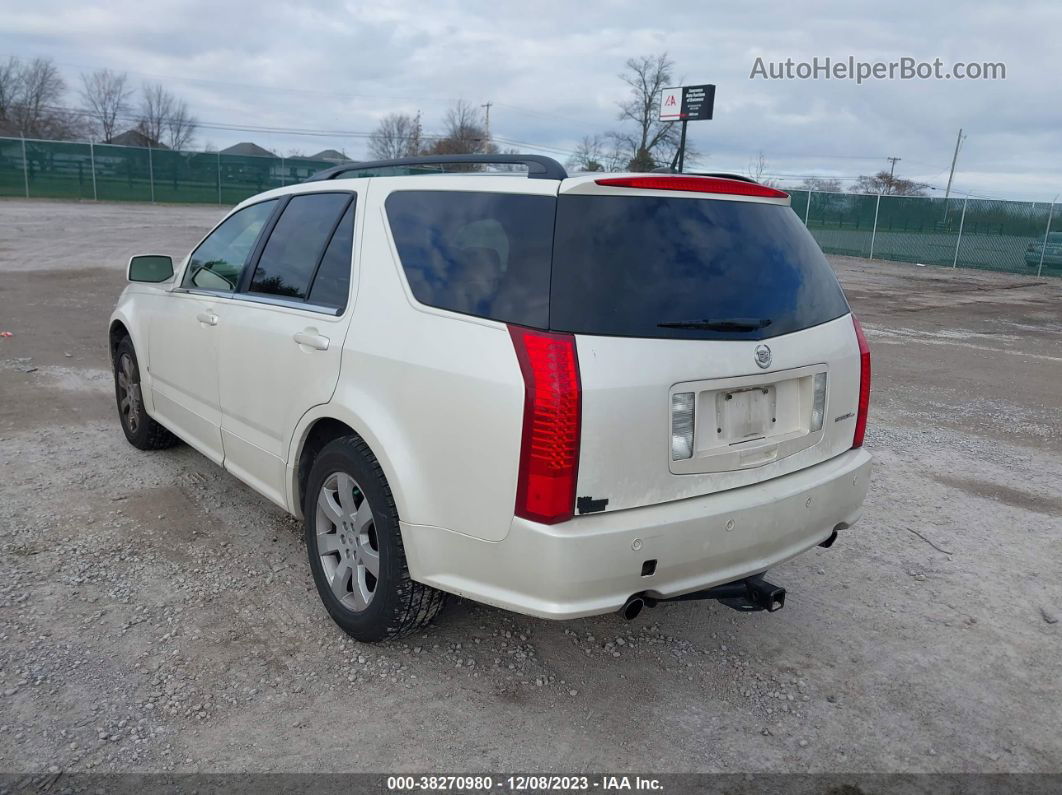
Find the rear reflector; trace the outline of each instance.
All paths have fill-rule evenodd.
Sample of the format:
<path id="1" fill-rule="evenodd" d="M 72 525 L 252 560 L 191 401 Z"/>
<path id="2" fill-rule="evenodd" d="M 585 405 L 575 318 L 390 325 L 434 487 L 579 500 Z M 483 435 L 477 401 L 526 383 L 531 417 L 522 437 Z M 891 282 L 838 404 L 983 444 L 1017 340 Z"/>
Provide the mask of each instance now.
<path id="1" fill-rule="evenodd" d="M 516 516 L 547 524 L 555 524 L 573 518 L 579 454 L 581 411 L 581 391 L 574 335 L 543 332 L 516 326 L 508 326 L 524 380 L 525 390 L 524 414 L 515 510 Z"/>
<path id="2" fill-rule="evenodd" d="M 733 179 L 714 177 L 688 176 L 649 176 L 605 178 L 595 180 L 596 184 L 604 186 L 656 190 L 698 192 L 707 193 L 784 199 L 790 197 L 785 192 L 759 184 Z"/>
<path id="3" fill-rule="evenodd" d="M 863 445 L 868 415 L 871 386 L 871 364 L 870 351 L 860 323 L 853 313 L 852 319 L 858 343 L 860 358 L 860 382 L 857 415 L 852 448 L 857 448 Z"/>

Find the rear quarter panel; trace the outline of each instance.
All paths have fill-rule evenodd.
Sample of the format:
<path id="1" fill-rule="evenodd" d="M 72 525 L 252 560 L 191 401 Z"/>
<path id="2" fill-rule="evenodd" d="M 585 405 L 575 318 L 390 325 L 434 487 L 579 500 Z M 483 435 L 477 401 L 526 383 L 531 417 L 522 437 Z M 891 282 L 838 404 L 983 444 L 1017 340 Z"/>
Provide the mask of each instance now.
<path id="1" fill-rule="evenodd" d="M 362 243 L 359 296 L 344 347 L 341 377 L 331 405 L 322 409 L 347 422 L 366 439 L 387 475 L 401 518 L 406 523 L 441 527 L 492 542 L 506 537 L 513 518 L 525 389 L 507 326 L 501 323 L 418 305 L 410 293 L 390 234 L 383 203 L 396 180 L 374 179 L 368 193 Z M 482 189 L 484 177 L 402 177 L 399 184 L 415 189 L 467 187 L 470 178 Z M 529 182 L 536 193 L 548 187 L 523 178 L 502 178 L 490 181 L 498 190 L 526 189 Z"/>

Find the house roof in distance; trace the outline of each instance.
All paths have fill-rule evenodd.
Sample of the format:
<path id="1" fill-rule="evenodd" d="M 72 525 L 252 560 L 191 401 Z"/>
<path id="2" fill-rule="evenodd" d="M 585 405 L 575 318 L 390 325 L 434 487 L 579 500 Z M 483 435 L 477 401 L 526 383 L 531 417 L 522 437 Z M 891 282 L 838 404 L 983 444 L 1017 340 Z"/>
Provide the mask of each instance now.
<path id="1" fill-rule="evenodd" d="M 334 149 L 326 149 L 307 157 L 307 159 L 328 161 L 338 163 L 348 162 L 351 158 Z"/>
<path id="2" fill-rule="evenodd" d="M 112 137 L 107 143 L 115 145 L 167 150 L 170 148 L 162 143 L 153 139 L 136 129 L 131 129 Z"/>
<path id="3" fill-rule="evenodd" d="M 267 157 L 277 157 L 274 153 L 252 142 L 241 142 L 221 150 L 219 154 Z"/>

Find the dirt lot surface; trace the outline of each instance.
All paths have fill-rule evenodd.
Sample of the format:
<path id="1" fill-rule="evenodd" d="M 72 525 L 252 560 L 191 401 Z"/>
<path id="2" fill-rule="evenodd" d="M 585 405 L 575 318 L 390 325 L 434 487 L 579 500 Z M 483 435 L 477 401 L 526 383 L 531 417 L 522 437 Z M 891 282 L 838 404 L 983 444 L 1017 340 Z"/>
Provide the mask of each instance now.
<path id="1" fill-rule="evenodd" d="M 0 340 L 0 770 L 15 771 L 603 771 L 1061 771 L 1062 749 L 1062 281 L 837 259 L 832 261 L 871 340 L 875 382 L 868 445 L 877 461 L 865 517 L 830 550 L 817 549 L 771 572 L 790 594 L 780 614 L 738 614 L 712 602 L 661 606 L 629 624 L 614 616 L 551 624 L 454 599 L 433 627 L 404 641 L 371 647 L 352 642 L 332 624 L 317 600 L 297 523 L 188 447 L 144 454 L 126 444 L 117 422 L 105 343 L 107 317 L 123 283 L 124 260 L 132 253 L 184 254 L 222 213 L 221 209 L 0 201 L 0 329 L 16 335 Z"/>

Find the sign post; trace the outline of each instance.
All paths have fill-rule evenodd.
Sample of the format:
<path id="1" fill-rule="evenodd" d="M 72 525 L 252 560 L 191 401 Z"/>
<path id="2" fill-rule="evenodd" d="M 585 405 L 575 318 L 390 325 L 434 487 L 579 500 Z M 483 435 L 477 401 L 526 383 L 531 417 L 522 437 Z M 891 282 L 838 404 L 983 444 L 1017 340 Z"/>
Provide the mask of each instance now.
<path id="1" fill-rule="evenodd" d="M 672 170 L 683 172 L 686 141 L 687 123 L 692 120 L 710 120 L 713 116 L 715 92 L 716 87 L 712 83 L 703 85 L 665 88 L 661 93 L 660 120 L 670 122 L 681 121 L 680 144 L 671 165 Z"/>

